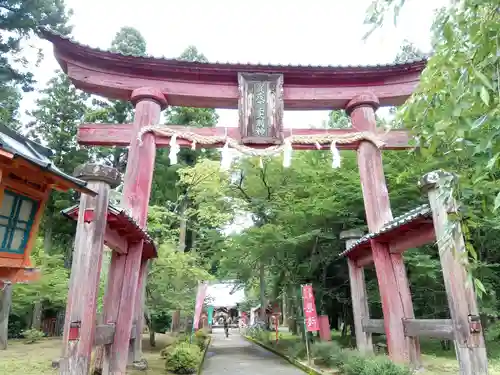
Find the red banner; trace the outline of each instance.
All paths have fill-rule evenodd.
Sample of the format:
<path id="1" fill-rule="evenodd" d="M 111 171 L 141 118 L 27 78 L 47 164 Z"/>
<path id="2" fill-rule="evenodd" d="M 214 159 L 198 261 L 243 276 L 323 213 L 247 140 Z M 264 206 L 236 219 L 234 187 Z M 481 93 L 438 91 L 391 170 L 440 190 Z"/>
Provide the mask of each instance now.
<path id="1" fill-rule="evenodd" d="M 308 284 L 302 286 L 303 310 L 304 310 L 305 324 L 307 331 L 319 331 L 319 324 L 315 304 L 315 302 L 312 285 Z"/>
<path id="2" fill-rule="evenodd" d="M 193 329 L 197 331 L 199 323 L 203 307 L 203 304 L 205 299 L 208 286 L 207 282 L 202 282 L 198 285 L 198 289 L 196 299 L 195 310 L 193 322 Z"/>

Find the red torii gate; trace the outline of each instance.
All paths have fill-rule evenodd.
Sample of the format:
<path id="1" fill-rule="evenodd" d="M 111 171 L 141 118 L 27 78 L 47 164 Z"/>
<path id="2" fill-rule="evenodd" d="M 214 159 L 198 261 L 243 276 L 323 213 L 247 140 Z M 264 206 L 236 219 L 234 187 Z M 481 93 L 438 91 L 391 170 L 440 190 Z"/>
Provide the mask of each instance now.
<path id="1" fill-rule="evenodd" d="M 412 93 L 426 64 L 425 60 L 397 64 L 366 67 L 316 67 L 205 63 L 146 57 L 127 56 L 84 46 L 45 30 L 41 30 L 41 35 L 53 43 L 56 57 L 62 68 L 77 88 L 113 99 L 130 100 L 135 106 L 134 124 L 85 124 L 79 127 L 78 138 L 79 144 L 107 146 L 130 146 L 124 185 L 124 203 L 140 226 L 145 227 L 155 158 L 156 147 L 168 147 L 174 133 L 180 146 L 193 146 L 193 139 L 185 134 L 211 138 L 203 147 L 221 147 L 228 137 L 238 144 L 258 148 L 280 145 L 290 139 L 291 131 L 282 128 L 283 109 L 312 110 L 345 109 L 351 117 L 352 129 L 293 129 L 293 149 L 316 149 L 318 144 L 337 144 L 340 149 L 357 150 L 361 182 L 369 231 L 374 232 L 393 219 L 382 164 L 381 149 L 407 150 L 409 137 L 405 131 L 383 132 L 376 128 L 375 111 L 379 106 L 401 105 Z M 408 362 L 409 358 L 420 355 L 417 339 L 406 341 L 402 324 L 403 318 L 413 318 L 413 308 L 404 265 L 400 254 L 390 253 L 388 247 L 378 243 L 372 250 L 379 283 L 390 357 L 395 361 Z M 120 307 L 114 345 L 118 357 L 112 363 L 110 374 L 125 374 L 132 325 L 135 320 L 140 333 L 143 303 L 137 303 L 138 285 L 145 285 L 147 266 L 140 258 L 141 251 L 129 251 L 124 265 L 123 289 L 126 293 L 128 303 Z M 240 128 L 190 128 L 168 125 L 168 132 L 150 127 L 159 124 L 161 111 L 169 105 L 208 108 L 240 109 Z"/>

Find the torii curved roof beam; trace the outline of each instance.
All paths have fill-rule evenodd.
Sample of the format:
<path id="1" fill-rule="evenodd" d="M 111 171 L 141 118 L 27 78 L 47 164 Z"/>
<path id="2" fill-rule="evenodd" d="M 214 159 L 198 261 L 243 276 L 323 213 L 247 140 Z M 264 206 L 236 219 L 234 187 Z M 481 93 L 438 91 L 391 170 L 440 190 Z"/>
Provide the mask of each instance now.
<path id="1" fill-rule="evenodd" d="M 284 75 L 284 109 L 311 110 L 320 110 L 343 109 L 349 100 L 361 92 L 371 91 L 375 94 L 383 106 L 400 105 L 410 96 L 418 84 L 420 75 L 426 64 L 426 59 L 400 64 L 365 66 L 314 66 L 267 65 L 191 62 L 172 59 L 128 56 L 101 50 L 82 45 L 45 29 L 40 31 L 42 37 L 53 43 L 55 55 L 61 67 L 75 85 L 82 90 L 114 99 L 129 100 L 132 90 L 143 87 L 150 87 L 158 89 L 165 94 L 170 105 L 210 108 L 238 109 L 238 73 L 279 73 Z"/>

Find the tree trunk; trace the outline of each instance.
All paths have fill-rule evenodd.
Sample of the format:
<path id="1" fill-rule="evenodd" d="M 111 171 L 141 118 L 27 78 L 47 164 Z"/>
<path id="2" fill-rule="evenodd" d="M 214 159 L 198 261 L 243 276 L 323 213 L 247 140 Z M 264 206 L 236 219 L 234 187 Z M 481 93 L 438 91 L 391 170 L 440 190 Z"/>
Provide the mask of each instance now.
<path id="1" fill-rule="evenodd" d="M 287 321 L 287 299 L 286 286 L 283 290 L 282 301 L 282 317 L 283 325 L 285 325 Z"/>
<path id="2" fill-rule="evenodd" d="M 180 328 L 180 310 L 176 310 L 172 313 L 171 332 L 178 332 Z"/>
<path id="3" fill-rule="evenodd" d="M 151 317 L 151 313 L 150 315 L 149 309 L 146 308 L 144 312 L 144 318 L 149 331 L 149 342 L 151 347 L 156 347 L 156 342 L 155 331 L 153 327 L 153 323 Z"/>
<path id="4" fill-rule="evenodd" d="M 150 346 L 152 347 L 156 347 L 156 342 L 155 331 L 151 329 L 149 331 L 149 338 Z"/>
<path id="5" fill-rule="evenodd" d="M 8 324 L 11 305 L 12 299 L 12 284 L 9 282 L 4 283 L 0 281 L 0 290 L 3 289 L 1 293 L 0 304 L 0 350 L 7 350 L 8 334 Z"/>
<path id="6" fill-rule="evenodd" d="M 53 243 L 52 234 L 53 230 L 52 226 L 52 222 L 49 217 L 49 219 L 44 223 L 44 238 L 43 243 L 44 253 L 46 254 L 50 254 L 52 249 Z"/>
<path id="7" fill-rule="evenodd" d="M 267 306 L 265 293 L 266 289 L 265 280 L 265 266 L 263 261 L 261 261 L 260 268 L 260 304 L 261 302 L 260 317 L 261 321 L 265 322 L 266 320 L 266 308 Z"/>
<path id="8" fill-rule="evenodd" d="M 187 224 L 187 220 L 186 213 L 188 206 L 187 198 L 184 198 L 181 204 L 180 209 L 180 215 L 179 236 L 179 240 L 178 249 L 180 252 L 184 252 L 186 248 L 186 240 Z"/>
<path id="9" fill-rule="evenodd" d="M 34 305 L 31 325 L 31 329 L 40 330 L 41 330 L 43 308 L 42 310 L 42 304 L 41 300 L 34 303 Z"/>

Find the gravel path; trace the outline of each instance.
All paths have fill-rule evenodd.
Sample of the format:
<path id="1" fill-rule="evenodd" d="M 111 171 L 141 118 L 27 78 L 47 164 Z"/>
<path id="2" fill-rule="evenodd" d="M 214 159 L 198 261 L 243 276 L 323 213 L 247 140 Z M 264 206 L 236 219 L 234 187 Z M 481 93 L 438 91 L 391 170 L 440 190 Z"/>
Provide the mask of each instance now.
<path id="1" fill-rule="evenodd" d="M 225 337 L 223 329 L 214 329 L 212 336 L 212 341 L 207 353 L 202 371 L 202 375 L 279 375 L 303 375 L 306 374 L 283 359 L 255 344 L 249 342 L 239 335 L 237 329 L 231 330 L 228 338 Z"/>

